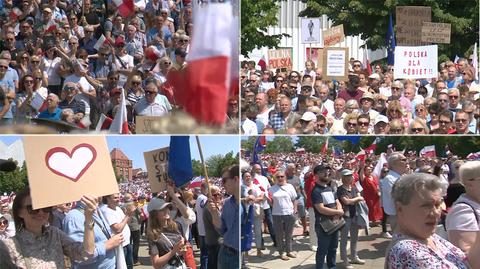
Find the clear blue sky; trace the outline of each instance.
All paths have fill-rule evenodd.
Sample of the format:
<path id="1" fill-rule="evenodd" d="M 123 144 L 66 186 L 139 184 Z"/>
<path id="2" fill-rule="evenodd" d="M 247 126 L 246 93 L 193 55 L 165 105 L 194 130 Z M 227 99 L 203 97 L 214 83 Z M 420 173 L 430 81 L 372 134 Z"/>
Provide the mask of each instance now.
<path id="1" fill-rule="evenodd" d="M 116 147 L 120 148 L 133 162 L 133 167 L 146 169 L 143 156 L 143 152 L 149 151 L 169 146 L 170 136 L 164 136 L 156 135 L 154 136 L 107 136 L 107 142 L 109 150 L 111 150 Z M 199 135 L 204 157 L 206 159 L 210 156 L 220 154 L 224 155 L 232 150 L 236 154 L 239 150 L 239 137 L 235 135 Z M 200 157 L 196 141 L 195 136 L 190 136 L 190 149 L 192 159 L 200 160 Z M 21 136 L 0 136 L 0 140 L 8 145 L 21 138 Z"/>

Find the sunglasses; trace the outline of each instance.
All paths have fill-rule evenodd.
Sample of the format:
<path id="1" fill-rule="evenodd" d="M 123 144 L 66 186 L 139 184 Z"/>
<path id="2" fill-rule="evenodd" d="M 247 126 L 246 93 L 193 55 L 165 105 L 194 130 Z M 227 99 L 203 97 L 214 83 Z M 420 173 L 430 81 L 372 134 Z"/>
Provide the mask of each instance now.
<path id="1" fill-rule="evenodd" d="M 133 80 L 132 85 L 139 85 L 142 83 L 138 81 L 134 81 Z"/>
<path id="2" fill-rule="evenodd" d="M 456 122 L 467 122 L 467 119 L 455 119 Z"/>
<path id="3" fill-rule="evenodd" d="M 450 124 L 451 122 L 450 121 L 446 121 L 440 120 L 439 123 L 442 124 Z"/>
<path id="4" fill-rule="evenodd" d="M 24 83 L 28 84 L 33 83 L 35 82 L 32 80 L 25 80 Z"/>
<path id="5" fill-rule="evenodd" d="M 402 129 L 390 129 L 390 132 L 393 133 L 399 133 L 403 131 Z"/>
<path id="6" fill-rule="evenodd" d="M 353 65 L 353 67 L 361 67 L 361 65 Z"/>
<path id="7" fill-rule="evenodd" d="M 448 100 L 446 99 L 438 99 L 438 102 L 448 102 Z"/>
<path id="8" fill-rule="evenodd" d="M 349 126 L 357 126 L 357 123 L 353 123 L 349 122 L 346 124 Z"/>
<path id="9" fill-rule="evenodd" d="M 36 64 L 40 63 L 40 61 L 30 61 L 35 64 Z"/>
<path id="10" fill-rule="evenodd" d="M 359 122 L 357 123 L 361 126 L 368 126 L 369 124 L 369 122 Z"/>
<path id="11" fill-rule="evenodd" d="M 150 95 L 151 93 L 151 95 L 156 94 L 158 93 L 154 91 L 145 91 L 145 93 Z"/>
<path id="12" fill-rule="evenodd" d="M 70 42 L 67 44 L 71 46 L 72 45 L 76 45 L 78 43 Z"/>
<path id="13" fill-rule="evenodd" d="M 212 196 L 217 197 L 222 195 L 219 193 L 214 193 L 216 194 L 212 194 Z"/>
<path id="14" fill-rule="evenodd" d="M 41 211 L 43 211 L 45 213 L 51 213 L 52 211 L 52 207 L 48 207 L 39 209 L 33 210 L 32 205 L 27 205 L 23 208 L 26 208 L 28 213 L 31 215 L 35 215 L 39 213 Z"/>
<path id="15" fill-rule="evenodd" d="M 412 130 L 411 128 L 412 132 L 417 133 L 417 132 L 421 132 L 425 129 L 423 128 L 412 128 Z"/>
<path id="16" fill-rule="evenodd" d="M 459 96 L 454 95 L 452 95 L 448 97 L 451 99 L 458 99 Z"/>

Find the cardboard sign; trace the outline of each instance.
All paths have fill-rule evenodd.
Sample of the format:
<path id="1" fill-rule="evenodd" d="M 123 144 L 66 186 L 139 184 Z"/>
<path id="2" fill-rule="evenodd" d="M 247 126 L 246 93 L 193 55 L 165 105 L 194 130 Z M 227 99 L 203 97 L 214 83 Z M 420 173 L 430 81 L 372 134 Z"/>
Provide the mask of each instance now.
<path id="1" fill-rule="evenodd" d="M 394 79 L 406 78 L 406 79 L 429 78 L 433 78 L 437 77 L 438 47 L 437 45 L 431 45 L 429 46 L 419 46 L 415 47 L 405 46 L 396 46 L 395 51 L 395 60 Z"/>
<path id="2" fill-rule="evenodd" d="M 329 29 L 324 30 L 323 32 L 323 36 L 324 46 L 327 47 L 334 45 L 343 41 L 344 41 L 345 38 L 343 24 L 341 25 L 335 26 Z"/>
<path id="3" fill-rule="evenodd" d="M 447 23 L 439 23 L 423 22 L 422 29 L 421 41 L 423 42 L 438 43 L 444 43 L 449 44 L 450 42 L 451 30 L 451 24 Z"/>
<path id="4" fill-rule="evenodd" d="M 144 157 L 148 174 L 148 178 L 150 183 L 150 185 L 152 192 L 160 192 L 166 190 L 168 177 L 168 169 L 169 151 L 169 147 L 163 148 L 147 152 L 144 152 Z"/>
<path id="5" fill-rule="evenodd" d="M 290 49 L 279 49 L 275 50 L 269 50 L 268 53 L 268 65 L 269 69 L 286 68 L 290 70 L 292 69 L 292 50 Z"/>
<path id="6" fill-rule="evenodd" d="M 339 48 L 330 47 L 324 48 L 323 71 L 324 76 L 328 79 L 344 80 L 348 80 L 348 68 L 349 52 L 348 48 Z"/>
<path id="7" fill-rule="evenodd" d="M 409 45 L 413 46 L 426 45 L 426 43 L 421 41 L 423 22 L 431 22 L 431 7 L 423 6 L 396 6 L 396 45 Z"/>
<path id="8" fill-rule="evenodd" d="M 315 64 L 316 67 L 322 67 L 323 65 L 323 48 L 311 48 L 307 47 L 305 53 L 305 58 L 308 59 L 312 60 Z"/>
<path id="9" fill-rule="evenodd" d="M 321 39 L 322 39 L 321 35 L 320 18 L 301 18 L 301 40 L 303 44 L 314 43 L 321 43 Z"/>
<path id="10" fill-rule="evenodd" d="M 80 200 L 81 196 L 85 194 L 96 196 L 108 195 L 119 192 L 105 137 L 99 136 L 25 136 L 23 139 L 29 184 L 31 189 L 32 204 L 34 209 L 47 207 L 64 203 Z"/>
<path id="11" fill-rule="evenodd" d="M 153 130 L 158 130 L 157 125 L 159 124 L 160 118 L 159 116 L 136 116 L 135 119 L 135 123 L 136 129 L 135 127 L 136 134 L 154 134 Z"/>

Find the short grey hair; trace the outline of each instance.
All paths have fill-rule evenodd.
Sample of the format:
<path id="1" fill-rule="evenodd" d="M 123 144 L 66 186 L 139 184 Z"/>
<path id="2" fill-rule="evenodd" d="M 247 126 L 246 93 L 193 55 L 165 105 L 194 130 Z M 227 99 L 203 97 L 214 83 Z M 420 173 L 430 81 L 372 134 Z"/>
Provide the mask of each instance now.
<path id="1" fill-rule="evenodd" d="M 417 193 L 421 196 L 427 191 L 434 192 L 432 191 L 442 190 L 442 196 L 446 195 L 447 184 L 444 184 L 440 178 L 432 174 L 422 173 L 415 173 L 407 175 L 400 177 L 395 183 L 392 189 L 392 197 L 395 202 L 399 202 L 404 205 L 408 205 L 410 202 L 414 194 Z"/>
<path id="2" fill-rule="evenodd" d="M 395 152 L 393 153 L 389 156 L 387 160 L 388 164 L 389 167 L 391 168 L 395 162 L 401 159 L 403 158 L 401 157 L 404 157 L 403 153 L 399 152 Z"/>
<path id="3" fill-rule="evenodd" d="M 480 177 L 480 161 L 469 161 L 460 166 L 459 171 L 459 179 L 463 182 L 466 180 Z"/>

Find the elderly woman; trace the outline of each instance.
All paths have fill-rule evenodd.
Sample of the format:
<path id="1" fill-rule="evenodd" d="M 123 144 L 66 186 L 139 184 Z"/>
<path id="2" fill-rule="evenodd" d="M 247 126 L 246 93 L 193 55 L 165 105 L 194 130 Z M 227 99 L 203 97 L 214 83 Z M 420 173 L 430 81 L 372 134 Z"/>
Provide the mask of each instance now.
<path id="1" fill-rule="evenodd" d="M 279 254 L 282 260 L 289 260 L 289 258 L 296 258 L 296 255 L 292 253 L 292 239 L 295 220 L 295 215 L 297 212 L 297 199 L 296 201 L 297 194 L 293 185 L 287 183 L 285 172 L 279 170 L 275 175 L 276 184 L 271 187 L 268 191 L 272 204 L 272 211 L 274 227 Z"/>
<path id="2" fill-rule="evenodd" d="M 425 120 L 424 119 L 416 118 L 410 123 L 408 130 L 408 133 L 411 134 L 419 135 L 424 134 L 429 134 L 429 130 Z"/>
<path id="3" fill-rule="evenodd" d="M 400 101 L 396 100 L 393 100 L 388 103 L 386 115 L 388 118 L 390 122 L 396 119 L 400 120 L 405 128 L 407 128 L 409 124 L 409 113 L 405 113 Z"/>
<path id="4" fill-rule="evenodd" d="M 394 236 L 392 241 L 387 249 L 385 263 L 385 268 L 391 269 L 400 268 L 480 268 L 480 242 L 477 231 L 477 239 L 474 244 L 466 254 L 451 243 L 443 239 L 434 233 L 441 214 L 441 207 L 445 190 L 445 186 L 438 177 L 430 174 L 418 173 L 414 173 L 400 178 L 395 184 L 392 191 L 392 195 L 397 213 L 397 232 Z"/>
<path id="5" fill-rule="evenodd" d="M 461 182 L 465 185 L 465 193 L 458 198 L 448 213 L 446 221 L 446 228 L 448 232 L 448 240 L 468 254 L 475 242 L 480 240 L 479 236 L 480 226 L 480 161 L 471 161 L 460 166 L 459 174 Z"/>
<path id="6" fill-rule="evenodd" d="M 81 202 L 86 205 L 84 212 L 85 218 L 83 243 L 73 241 L 67 234 L 55 227 L 47 224 L 48 222 L 52 208 L 33 209 L 30 193 L 29 187 L 19 192 L 13 202 L 13 217 L 15 222 L 16 234 L 13 238 L 6 239 L 0 243 L 0 268 L 11 268 L 13 263 L 16 267 L 13 268 L 65 268 L 64 255 L 70 257 L 70 259 L 78 261 L 84 261 L 93 256 L 95 251 L 94 236 L 94 225 L 93 214 L 96 209 L 97 202 L 95 198 L 88 196 L 83 196 Z"/>

